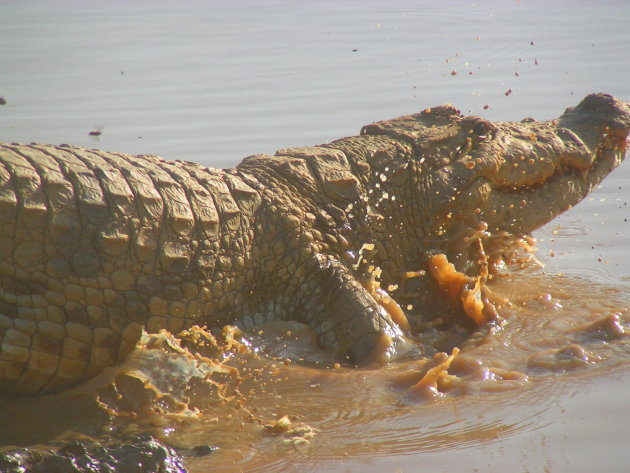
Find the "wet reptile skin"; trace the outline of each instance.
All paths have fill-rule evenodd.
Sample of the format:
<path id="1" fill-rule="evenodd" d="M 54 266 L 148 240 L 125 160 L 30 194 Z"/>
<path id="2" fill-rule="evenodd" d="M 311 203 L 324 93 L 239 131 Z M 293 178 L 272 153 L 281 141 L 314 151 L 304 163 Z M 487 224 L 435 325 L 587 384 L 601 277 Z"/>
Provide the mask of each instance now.
<path id="1" fill-rule="evenodd" d="M 475 212 L 491 231 L 530 232 L 580 200 L 623 159 L 630 120 L 629 105 L 603 94 L 593 94 L 553 122 L 491 123 L 477 117 L 463 117 L 454 107 L 444 106 L 363 127 L 361 134 L 316 147 L 279 150 L 275 156 L 257 155 L 246 158 L 235 169 L 219 170 L 153 156 L 134 156 L 71 146 L 0 144 L 0 392 L 22 394 L 57 391 L 91 377 L 125 358 L 145 330 L 167 329 L 175 333 L 194 324 L 213 326 L 235 323 L 247 326 L 277 319 L 291 319 L 310 324 L 319 335 L 321 344 L 356 362 L 367 359 L 386 334 L 392 354 L 405 343 L 401 331 L 352 270 L 363 244 L 374 244 L 370 262 L 382 269 L 383 287 L 401 283 L 404 272 L 425 268 L 428 253 L 442 251 L 461 233 L 461 220 Z"/>

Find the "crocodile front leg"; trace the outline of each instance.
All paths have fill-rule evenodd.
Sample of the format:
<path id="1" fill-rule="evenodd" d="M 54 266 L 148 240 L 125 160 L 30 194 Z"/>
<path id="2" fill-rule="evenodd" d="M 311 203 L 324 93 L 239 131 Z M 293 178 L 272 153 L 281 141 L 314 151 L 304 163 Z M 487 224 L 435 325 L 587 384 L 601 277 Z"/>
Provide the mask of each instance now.
<path id="1" fill-rule="evenodd" d="M 318 334 L 320 343 L 323 347 L 333 349 L 341 357 L 353 362 L 387 361 L 410 349 L 412 345 L 405 337 L 401 329 L 392 319 L 386 309 L 375 300 L 345 265 L 335 258 L 319 254 L 315 256 L 304 277 L 301 294 L 297 295 L 300 301 L 295 319 L 308 323 Z"/>

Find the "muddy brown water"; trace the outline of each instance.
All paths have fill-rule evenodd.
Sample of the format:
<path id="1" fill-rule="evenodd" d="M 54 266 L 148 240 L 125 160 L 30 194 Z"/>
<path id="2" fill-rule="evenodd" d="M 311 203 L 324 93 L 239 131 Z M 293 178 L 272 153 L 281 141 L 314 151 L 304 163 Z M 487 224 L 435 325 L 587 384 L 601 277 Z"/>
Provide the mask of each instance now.
<path id="1" fill-rule="evenodd" d="M 293 146 L 316 144 L 357 132 L 363 124 L 446 102 L 493 120 L 518 120 L 524 117 L 552 118 L 590 92 L 605 91 L 630 101 L 629 4 L 618 0 L 596 5 L 589 2 L 364 2 L 194 2 L 21 2 L 8 0 L 0 4 L 0 97 L 0 137 L 3 141 L 71 143 L 130 153 L 152 153 L 175 159 L 195 160 L 214 167 L 234 166 L 245 155 Z M 286 326 L 249 335 L 252 347 L 268 345 L 274 356 L 235 355 L 224 363 L 239 370 L 242 380 L 229 370 L 184 352 L 165 335 L 140 350 L 112 376 L 122 398 L 105 388 L 96 399 L 89 384 L 58 396 L 16 401 L 2 409 L 1 445 L 51 444 L 75 438 L 105 438 L 121 431 L 148 430 L 182 449 L 208 444 L 220 449 L 205 457 L 186 456 L 191 472 L 360 471 L 399 472 L 621 472 L 630 468 L 627 452 L 630 339 L 617 329 L 630 330 L 628 283 L 630 275 L 628 189 L 630 185 L 630 163 L 626 162 L 583 202 L 537 232 L 539 257 L 546 267 L 514 270 L 510 278 L 494 281 L 493 290 L 512 300 L 503 329 L 462 346 L 460 361 L 450 370 L 464 381 L 443 381 L 444 397 L 410 395 L 408 388 L 420 375 L 417 359 L 369 369 L 318 368 L 332 361 L 314 345 L 302 327 Z M 283 363 L 283 358 L 302 356 L 313 363 Z M 264 428 L 286 415 L 292 425 Z M 198 382 L 210 372 L 215 386 Z"/>

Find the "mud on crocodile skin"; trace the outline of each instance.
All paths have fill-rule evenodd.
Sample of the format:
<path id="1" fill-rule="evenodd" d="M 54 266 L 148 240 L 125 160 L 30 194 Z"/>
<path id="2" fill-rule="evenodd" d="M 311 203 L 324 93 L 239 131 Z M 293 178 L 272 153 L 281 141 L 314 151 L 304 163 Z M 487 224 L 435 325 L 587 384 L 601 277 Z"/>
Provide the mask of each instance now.
<path id="1" fill-rule="evenodd" d="M 367 359 L 379 345 L 392 357 L 407 344 L 401 329 L 365 287 L 354 269 L 364 244 L 374 245 L 369 260 L 382 269 L 383 287 L 404 286 L 403 274 L 425 268 L 429 255 L 446 252 L 463 272 L 475 256 L 453 240 L 464 240 L 461 223 L 474 214 L 492 232 L 529 233 L 579 201 L 624 158 L 630 119 L 630 106 L 605 94 L 593 94 L 552 122 L 491 123 L 479 117 L 466 117 L 449 105 L 365 126 L 359 135 L 314 147 L 279 150 L 275 156 L 251 155 L 233 169 L 209 169 L 195 163 L 165 160 L 154 156 L 134 156 L 71 146 L 0 144 L 0 392 L 22 394 L 57 391 L 91 377 L 126 357 L 144 331 L 164 329 L 177 332 L 194 324 L 217 326 L 236 322 L 246 326 L 277 319 L 293 319 L 312 325 L 322 345 L 355 362 Z"/>

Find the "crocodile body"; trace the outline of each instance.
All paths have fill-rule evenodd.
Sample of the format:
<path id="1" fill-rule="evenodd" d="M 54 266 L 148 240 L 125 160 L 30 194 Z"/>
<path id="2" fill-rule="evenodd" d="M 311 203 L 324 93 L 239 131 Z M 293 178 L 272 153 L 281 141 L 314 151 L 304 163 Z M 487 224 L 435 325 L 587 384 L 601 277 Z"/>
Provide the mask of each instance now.
<path id="1" fill-rule="evenodd" d="M 455 238 L 462 238 L 461 222 L 474 213 L 494 232 L 531 232 L 580 200 L 624 158 L 630 118 L 628 105 L 605 94 L 593 94 L 553 122 L 491 123 L 477 117 L 464 117 L 451 106 L 434 107 L 417 114 L 364 126 L 360 134 L 315 147 L 280 150 L 275 156 L 259 155 L 248 157 L 234 169 L 209 169 L 195 163 L 165 160 L 154 156 L 134 156 L 71 146 L 0 144 L 0 392 L 23 394 L 57 391 L 91 377 L 127 357 L 144 330 L 177 332 L 194 324 L 217 326 L 233 323 L 249 326 L 278 319 L 293 319 L 312 325 L 321 344 L 356 362 L 367 358 L 385 340 L 390 355 L 406 343 L 400 328 L 355 275 L 353 268 L 364 244 L 374 245 L 371 262 L 382 269 L 382 283 L 392 286 L 403 284 L 403 274 L 426 267 L 426 257 L 434 251 L 448 252 Z M 465 267 L 466 254 L 451 255 Z"/>

